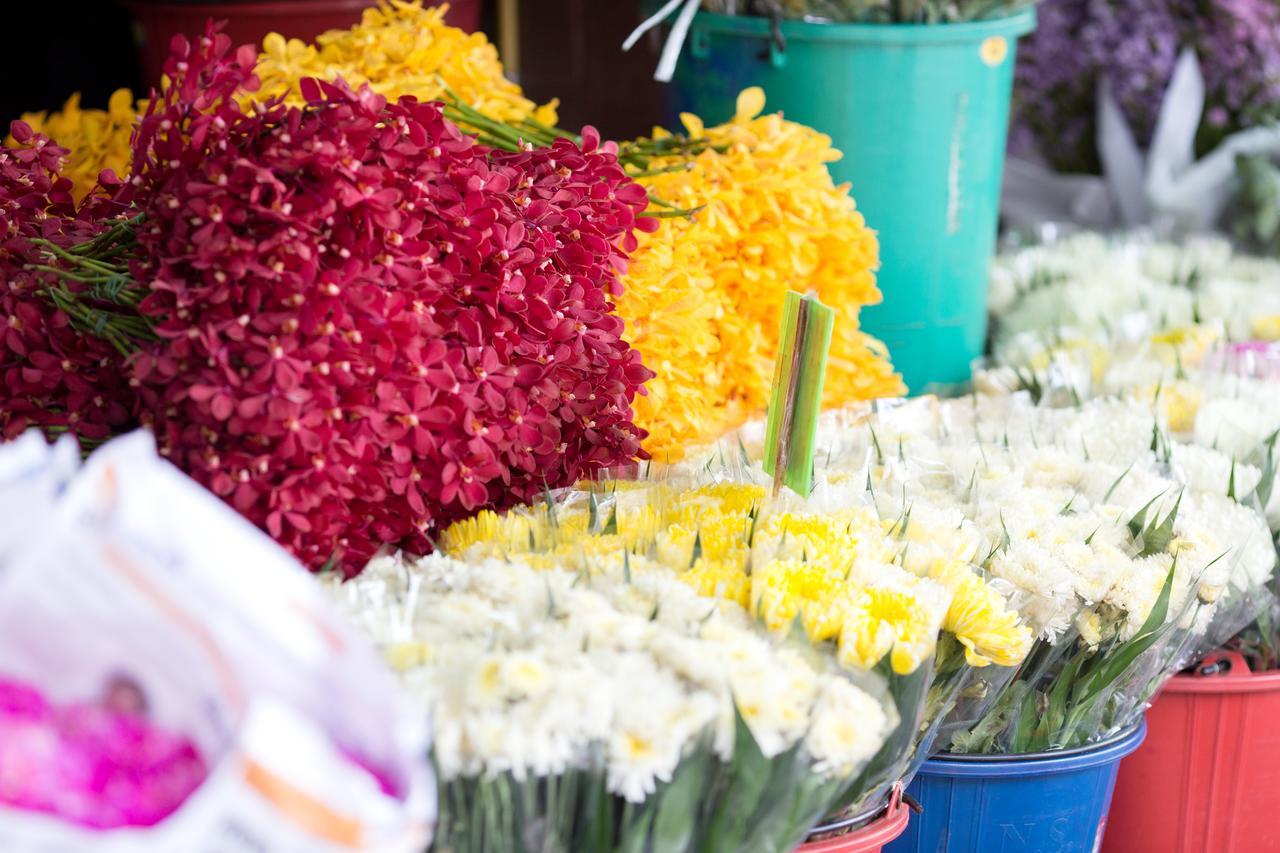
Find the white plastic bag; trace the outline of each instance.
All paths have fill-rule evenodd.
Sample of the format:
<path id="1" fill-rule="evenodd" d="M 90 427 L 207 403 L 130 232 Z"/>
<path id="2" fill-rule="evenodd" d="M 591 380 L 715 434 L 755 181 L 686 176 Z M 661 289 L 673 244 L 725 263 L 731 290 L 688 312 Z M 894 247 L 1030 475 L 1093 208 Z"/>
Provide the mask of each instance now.
<path id="1" fill-rule="evenodd" d="M 193 740 L 210 773 L 173 814 L 151 827 L 88 830 L 53 816 L 0 805 L 0 849 L 6 853 L 96 851 L 268 851 L 424 850 L 433 824 L 435 788 L 427 758 L 427 720 L 410 706 L 368 642 L 334 613 L 319 584 L 275 543 L 156 454 L 151 436 L 138 432 L 105 445 L 77 471 L 75 447 L 63 442 L 51 449 L 34 435 L 0 448 L 0 677 L 32 686 L 53 704 L 92 702 L 112 680 L 124 677 L 140 696 L 148 722 Z"/>
<path id="2" fill-rule="evenodd" d="M 1188 48 L 1181 53 L 1163 100 L 1150 148 L 1141 152 L 1115 98 L 1106 86 L 1100 86 L 1098 101 L 1098 151 L 1105 173 L 1100 176 L 1055 173 L 1034 159 L 1012 158 L 1008 159 L 1002 193 L 1002 213 L 1008 223 L 1018 229 L 1035 230 L 1044 224 L 1071 222 L 1096 230 L 1150 226 L 1163 230 L 1197 231 L 1212 228 L 1220 220 L 1235 187 L 1237 154 L 1280 155 L 1280 127 L 1256 127 L 1233 134 L 1198 162 L 1194 158 L 1194 141 L 1204 108 L 1204 82 L 1195 52 Z"/>

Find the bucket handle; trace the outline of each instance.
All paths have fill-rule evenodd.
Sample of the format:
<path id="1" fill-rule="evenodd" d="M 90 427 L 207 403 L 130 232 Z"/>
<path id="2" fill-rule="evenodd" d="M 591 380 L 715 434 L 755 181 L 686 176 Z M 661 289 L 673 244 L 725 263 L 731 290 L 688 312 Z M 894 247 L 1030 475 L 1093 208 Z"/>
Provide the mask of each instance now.
<path id="1" fill-rule="evenodd" d="M 1223 650 L 1206 656 L 1202 662 L 1194 669 L 1196 677 L 1230 678 L 1237 679 L 1248 678 L 1251 674 L 1247 661 L 1238 650 Z"/>
<path id="2" fill-rule="evenodd" d="M 783 68 L 786 64 L 786 40 L 781 29 L 781 15 L 775 11 L 770 20 L 770 35 L 767 56 L 768 61 L 773 68 Z"/>
<path id="3" fill-rule="evenodd" d="M 767 46 L 759 55 L 759 59 L 766 61 L 776 70 L 786 67 L 786 40 L 781 30 L 780 18 L 774 17 L 771 21 L 770 33 Z M 707 30 L 696 29 L 691 32 L 688 40 L 690 57 L 698 61 L 707 61 L 711 54 L 711 36 Z"/>
<path id="4" fill-rule="evenodd" d="M 906 793 L 906 786 L 900 779 L 891 786 L 886 814 L 894 814 L 905 804 L 913 813 L 918 814 L 923 813 L 923 806 L 910 795 Z"/>

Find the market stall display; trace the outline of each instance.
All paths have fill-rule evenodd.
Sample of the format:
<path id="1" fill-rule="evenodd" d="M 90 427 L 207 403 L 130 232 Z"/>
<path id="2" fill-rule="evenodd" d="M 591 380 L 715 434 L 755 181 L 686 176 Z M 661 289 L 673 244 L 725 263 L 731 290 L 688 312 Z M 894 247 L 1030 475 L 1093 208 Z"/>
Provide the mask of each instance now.
<path id="1" fill-rule="evenodd" d="M 1280 262 L 1247 255 L 1219 237 L 1013 236 L 985 283 L 1013 45 L 1034 18 L 1021 4 L 681 3 L 691 66 L 762 38 L 770 90 L 743 81 L 642 139 L 557 128 L 555 101 L 540 106 L 507 77 L 490 43 L 447 26 L 442 8 L 384 0 L 349 29 L 237 47 L 214 23 L 173 43 L 162 77 L 143 99 L 118 91 L 105 112 L 66 107 L 13 123 L 0 160 L 0 837 L 101 849 L 167 849 L 192 833 L 244 831 L 241 848 L 667 851 L 959 851 L 1018 845 L 1100 850 L 1218 841 L 1228 824 L 1262 850 L 1268 834 L 1223 795 L 1280 768 L 1255 723 L 1279 666 Z M 860 79 L 875 80 L 891 55 L 957 83 L 945 109 L 902 96 L 856 117 L 901 115 L 913 131 L 875 119 L 895 167 L 831 123 L 851 118 L 847 102 L 812 116 L 789 106 L 806 56 L 832 69 L 858 53 Z M 922 350 L 867 334 L 862 310 L 883 300 L 930 336 L 963 330 L 964 346 Z M 867 205 L 904 157 L 919 177 L 947 158 L 967 168 L 932 184 L 952 200 L 932 213 L 910 191 Z M 918 299 L 890 286 L 906 255 L 956 272 L 925 275 Z M 936 366 L 938 378 L 973 380 L 948 396 L 902 396 Z M 956 232 L 901 247 L 903 220 L 925 218 L 936 237 L 954 214 Z M 1181 725 L 1236 725 L 1236 737 L 1181 744 Z M 1173 806 L 1189 814 L 1174 840 L 1150 815 Z M 840 163 L 875 176 L 838 184 Z M 1206 763 L 1235 773 L 1215 776 L 1193 792 Z"/>

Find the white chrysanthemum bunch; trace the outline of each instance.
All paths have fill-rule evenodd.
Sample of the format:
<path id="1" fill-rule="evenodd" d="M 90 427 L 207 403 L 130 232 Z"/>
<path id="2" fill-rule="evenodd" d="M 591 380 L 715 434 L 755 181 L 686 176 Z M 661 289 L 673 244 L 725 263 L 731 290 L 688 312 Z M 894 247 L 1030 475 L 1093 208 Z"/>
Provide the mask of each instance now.
<path id="1" fill-rule="evenodd" d="M 882 518 L 900 517 L 920 526 L 901 562 L 910 567 L 945 549 L 981 565 L 989 583 L 1004 591 L 1044 646 L 1028 655 L 1036 670 L 1024 669 L 991 705 L 992 722 L 1019 718 L 1005 704 L 1016 693 L 1025 713 L 1041 713 L 1057 677 L 1093 684 L 1079 694 L 1089 699 L 1048 714 L 1028 733 L 1011 724 L 993 737 L 989 726 L 957 735 L 952 745 L 960 750 L 1013 750 L 1084 742 L 1113 730 L 1139 711 L 1150 687 L 1188 662 L 1188 656 L 1239 628 L 1249 618 L 1251 602 L 1272 576 L 1277 559 L 1264 518 L 1243 499 L 1261 480 L 1261 469 L 1215 449 L 1176 441 L 1151 405 L 1131 398 L 1092 399 L 1058 409 L 1036 404 L 1028 393 L 1004 393 L 949 400 L 924 398 L 872 411 L 864 408 L 824 419 L 818 450 L 819 477 L 867 483 Z M 1105 659 L 1127 647 L 1140 651 L 1122 673 L 1105 670 Z M 1097 685 L 1108 678 L 1114 693 Z"/>
<path id="2" fill-rule="evenodd" d="M 857 687 L 822 659 L 770 640 L 733 604 L 697 596 L 689 587 L 660 572 L 640 572 L 627 580 L 555 570 L 539 571 L 498 559 L 470 564 L 435 555 L 410 564 L 389 558 L 377 560 L 360 576 L 334 590 L 372 634 L 432 715 L 438 769 L 445 781 L 507 773 L 522 781 L 602 766 L 611 794 L 641 804 L 672 779 L 680 763 L 708 746 L 720 762 L 732 762 L 739 717 L 766 760 L 800 746 L 808 756 L 809 773 L 848 780 L 867 765 L 898 721 L 890 706 Z"/>
<path id="3" fill-rule="evenodd" d="M 1218 238 L 1198 238 L 1174 245 L 1140 238 L 1108 239 L 1096 234 L 1080 234 L 1051 245 L 1038 245 L 1000 255 L 993 266 L 989 303 L 997 316 L 997 352 L 1021 334 L 1054 330 L 1065 337 L 1101 333 L 1129 337 L 1208 321 L 1220 324 L 1232 340 L 1280 337 L 1280 292 L 1273 285 L 1280 276 L 1280 262 L 1232 254 L 1230 244 Z"/>

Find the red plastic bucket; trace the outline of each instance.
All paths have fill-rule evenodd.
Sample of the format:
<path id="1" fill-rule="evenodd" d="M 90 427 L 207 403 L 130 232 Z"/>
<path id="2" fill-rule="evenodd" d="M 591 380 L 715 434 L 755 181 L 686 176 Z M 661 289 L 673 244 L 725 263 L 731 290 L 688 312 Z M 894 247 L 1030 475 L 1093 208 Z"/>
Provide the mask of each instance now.
<path id="1" fill-rule="evenodd" d="M 209 19 L 227 22 L 224 30 L 235 44 L 252 44 L 260 46 L 264 37 L 272 32 L 309 41 L 326 30 L 350 27 L 358 21 L 364 8 L 375 5 L 377 0 L 216 0 L 210 2 L 178 2 L 174 0 L 126 0 L 134 19 L 135 40 L 138 45 L 140 62 L 148 84 L 159 81 L 172 36 L 179 34 L 190 36 L 201 33 Z M 451 0 L 446 19 L 449 23 L 469 32 L 477 31 L 479 24 L 480 0 Z M 439 1 L 428 0 L 427 5 L 438 5 Z"/>
<path id="2" fill-rule="evenodd" d="M 880 853 L 883 847 L 903 833 L 909 821 L 909 809 L 902 801 L 902 788 L 894 788 L 887 811 L 870 823 L 850 832 L 821 840 L 807 842 L 796 849 L 795 853 Z M 822 835 L 821 828 L 813 834 Z"/>
<path id="3" fill-rule="evenodd" d="M 1280 726 L 1280 672 L 1250 673 L 1242 657 L 1230 654 L 1231 669 L 1224 674 L 1210 676 L 1180 675 L 1169 680 L 1147 713 L 1148 733 L 1145 745 L 1121 763 L 1103 853 L 1259 853 L 1280 850 Z"/>

